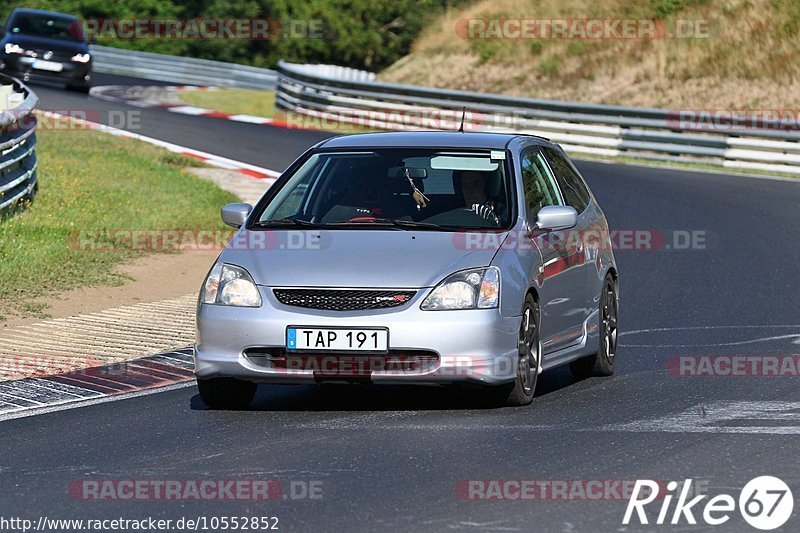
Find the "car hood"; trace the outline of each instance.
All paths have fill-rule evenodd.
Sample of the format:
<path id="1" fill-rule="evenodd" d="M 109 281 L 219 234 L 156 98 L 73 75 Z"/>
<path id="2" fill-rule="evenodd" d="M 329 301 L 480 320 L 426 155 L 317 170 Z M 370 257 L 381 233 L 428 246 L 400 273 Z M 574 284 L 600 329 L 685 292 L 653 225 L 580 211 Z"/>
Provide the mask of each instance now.
<path id="1" fill-rule="evenodd" d="M 488 246 L 477 249 L 467 249 L 464 233 L 424 231 L 342 230 L 335 231 L 305 230 L 291 230 L 255 231 L 241 230 L 219 257 L 221 261 L 246 268 L 258 285 L 275 286 L 422 288 L 434 286 L 446 276 L 458 270 L 489 265 L 497 250 L 497 246 Z M 496 242 L 503 242 L 507 234 L 498 234 Z"/>
<path id="2" fill-rule="evenodd" d="M 60 55 L 74 55 L 80 53 L 88 53 L 88 45 L 84 42 L 62 40 L 24 34 L 15 34 L 7 33 L 3 39 L 3 43 L 14 43 L 25 49 L 44 49 L 52 51 Z"/>

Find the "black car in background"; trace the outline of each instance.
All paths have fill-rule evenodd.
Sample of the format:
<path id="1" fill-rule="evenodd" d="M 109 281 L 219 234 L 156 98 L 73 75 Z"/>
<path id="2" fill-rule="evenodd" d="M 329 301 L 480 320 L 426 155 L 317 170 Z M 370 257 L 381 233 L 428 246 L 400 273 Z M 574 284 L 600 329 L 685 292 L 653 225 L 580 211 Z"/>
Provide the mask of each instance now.
<path id="1" fill-rule="evenodd" d="M 0 30 L 0 69 L 7 74 L 25 80 L 44 80 L 64 82 L 68 88 L 88 93 L 91 85 L 92 59 L 80 20 L 70 15 L 40 10 L 17 8 L 11 14 L 7 22 Z"/>

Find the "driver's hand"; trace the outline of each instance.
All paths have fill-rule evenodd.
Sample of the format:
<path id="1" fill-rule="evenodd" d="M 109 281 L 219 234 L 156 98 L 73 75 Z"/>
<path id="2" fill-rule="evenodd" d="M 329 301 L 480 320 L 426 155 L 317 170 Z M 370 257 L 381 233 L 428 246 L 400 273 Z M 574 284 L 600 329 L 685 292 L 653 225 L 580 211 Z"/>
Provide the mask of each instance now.
<path id="1" fill-rule="evenodd" d="M 491 222 L 499 226 L 500 222 L 498 218 L 495 214 L 493 210 L 488 206 L 479 204 L 473 204 L 470 209 L 478 215 L 486 220 Z"/>

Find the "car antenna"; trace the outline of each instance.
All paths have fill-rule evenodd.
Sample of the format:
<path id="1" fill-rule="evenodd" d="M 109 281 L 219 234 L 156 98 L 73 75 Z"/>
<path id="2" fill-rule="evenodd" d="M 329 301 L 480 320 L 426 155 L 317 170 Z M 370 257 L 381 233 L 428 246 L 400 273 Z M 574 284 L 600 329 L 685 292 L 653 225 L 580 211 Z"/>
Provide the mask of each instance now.
<path id="1" fill-rule="evenodd" d="M 466 109 L 465 105 L 463 108 L 462 106 L 462 114 L 460 126 L 458 132 L 463 133 L 464 133 L 464 121 Z"/>

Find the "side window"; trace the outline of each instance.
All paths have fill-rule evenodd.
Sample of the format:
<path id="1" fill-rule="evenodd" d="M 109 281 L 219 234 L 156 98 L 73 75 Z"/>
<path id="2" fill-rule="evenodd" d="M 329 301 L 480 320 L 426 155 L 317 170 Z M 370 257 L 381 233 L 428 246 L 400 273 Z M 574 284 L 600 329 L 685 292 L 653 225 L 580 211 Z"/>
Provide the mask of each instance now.
<path id="1" fill-rule="evenodd" d="M 521 162 L 522 177 L 525 197 L 531 216 L 535 216 L 542 207 L 554 205 L 564 205 L 554 178 L 540 150 L 533 150 L 523 154 Z"/>
<path id="2" fill-rule="evenodd" d="M 590 195 L 582 179 L 573 170 L 563 156 L 550 148 L 546 148 L 545 151 L 552 167 L 559 185 L 564 195 L 567 205 L 575 208 L 579 214 L 585 209 L 590 202 Z"/>

